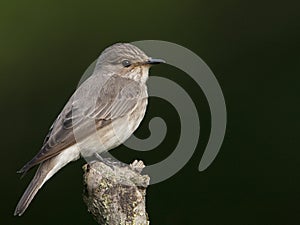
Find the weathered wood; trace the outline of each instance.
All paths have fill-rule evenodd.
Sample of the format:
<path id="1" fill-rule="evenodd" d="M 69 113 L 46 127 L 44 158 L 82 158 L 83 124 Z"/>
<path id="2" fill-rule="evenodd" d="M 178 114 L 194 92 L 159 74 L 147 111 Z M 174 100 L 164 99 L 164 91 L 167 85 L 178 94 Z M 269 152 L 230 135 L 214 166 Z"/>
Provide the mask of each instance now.
<path id="1" fill-rule="evenodd" d="M 87 206 L 89 211 L 97 222 L 102 225 L 149 225 L 148 217 L 145 206 L 145 201 L 146 189 L 149 184 L 150 178 L 146 175 L 141 175 L 141 172 L 144 167 L 143 161 L 135 161 L 129 166 L 122 166 L 115 164 L 107 165 L 102 162 L 94 162 L 84 165 L 84 188 L 83 199 Z"/>

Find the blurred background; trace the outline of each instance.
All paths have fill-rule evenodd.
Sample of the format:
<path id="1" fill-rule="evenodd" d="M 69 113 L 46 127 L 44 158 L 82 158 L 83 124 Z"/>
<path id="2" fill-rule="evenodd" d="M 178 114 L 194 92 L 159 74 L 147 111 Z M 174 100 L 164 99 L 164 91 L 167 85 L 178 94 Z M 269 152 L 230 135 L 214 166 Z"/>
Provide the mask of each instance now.
<path id="1" fill-rule="evenodd" d="M 84 159 L 71 163 L 51 179 L 38 194 L 22 217 L 13 217 L 14 208 L 33 175 L 33 170 L 21 180 L 15 172 L 37 153 L 50 126 L 74 90 L 85 69 L 96 59 L 104 48 L 114 43 L 153 39 L 169 41 L 187 47 L 198 55 L 209 65 L 219 82 L 225 97 L 228 113 L 228 124 L 225 139 L 219 154 L 210 167 L 202 173 L 197 169 L 209 136 L 210 128 L 210 113 L 206 99 L 201 90 L 189 76 L 171 66 L 163 65 L 152 69 L 151 74 L 174 80 L 186 90 L 194 101 L 199 112 L 201 127 L 200 142 L 192 158 L 179 173 L 164 182 L 150 186 L 147 195 L 147 210 L 152 224 L 177 225 L 256 224 L 300 224 L 300 183 L 299 120 L 300 31 L 299 8 L 294 1 L 243 1 L 239 0 L 221 1 L 202 0 L 144 1 L 74 1 L 1 0 L 0 5 L 0 42 L 1 160 L 1 187 L 0 224 L 45 224 L 96 224 L 88 212 L 82 200 L 82 167 L 85 163 Z M 163 100 L 151 98 L 148 111 L 145 119 L 136 133 L 140 138 L 149 136 L 148 123 L 153 116 L 161 116 L 168 124 L 168 134 L 162 144 L 151 152 L 137 152 L 121 146 L 111 153 L 127 163 L 139 157 L 147 164 L 158 162 L 170 155 L 177 143 L 180 132 L 179 117 L 172 105 Z"/>

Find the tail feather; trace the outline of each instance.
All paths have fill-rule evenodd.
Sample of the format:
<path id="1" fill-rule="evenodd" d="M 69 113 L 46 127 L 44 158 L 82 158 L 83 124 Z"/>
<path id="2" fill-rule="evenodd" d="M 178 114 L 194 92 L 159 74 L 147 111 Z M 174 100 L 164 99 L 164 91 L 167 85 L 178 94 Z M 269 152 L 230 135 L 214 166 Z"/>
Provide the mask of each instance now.
<path id="1" fill-rule="evenodd" d="M 48 179 L 49 179 L 57 172 L 63 167 L 70 162 L 78 159 L 80 155 L 78 146 L 71 146 L 70 148 L 66 149 L 58 155 L 46 160 L 40 164 L 39 168 L 38 168 L 34 177 L 27 188 L 20 200 L 15 210 L 14 215 L 16 215 L 21 216 L 27 208 L 38 191 Z"/>
<path id="2" fill-rule="evenodd" d="M 47 175 L 49 171 L 47 173 L 44 169 L 44 163 L 42 163 L 39 167 L 34 177 L 27 188 L 16 207 L 14 214 L 16 217 L 16 215 L 21 216 L 27 208 L 34 197 L 37 193 L 38 191 L 46 181 Z M 48 163 L 46 162 L 45 162 L 46 164 Z"/>

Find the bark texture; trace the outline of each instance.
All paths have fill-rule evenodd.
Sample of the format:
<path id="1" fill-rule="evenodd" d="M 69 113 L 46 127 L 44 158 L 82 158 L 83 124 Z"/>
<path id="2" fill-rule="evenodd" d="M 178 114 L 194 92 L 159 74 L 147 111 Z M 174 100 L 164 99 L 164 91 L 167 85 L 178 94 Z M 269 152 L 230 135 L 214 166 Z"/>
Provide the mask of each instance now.
<path id="1" fill-rule="evenodd" d="M 144 167 L 143 161 L 135 161 L 129 166 L 124 166 L 113 164 L 108 165 L 102 162 L 94 162 L 84 165 L 84 188 L 83 199 L 87 206 L 89 211 L 97 222 L 102 225 L 148 225 L 149 223 L 145 205 L 145 201 L 146 189 L 149 184 L 150 178 L 146 175 L 141 175 L 141 172 Z"/>

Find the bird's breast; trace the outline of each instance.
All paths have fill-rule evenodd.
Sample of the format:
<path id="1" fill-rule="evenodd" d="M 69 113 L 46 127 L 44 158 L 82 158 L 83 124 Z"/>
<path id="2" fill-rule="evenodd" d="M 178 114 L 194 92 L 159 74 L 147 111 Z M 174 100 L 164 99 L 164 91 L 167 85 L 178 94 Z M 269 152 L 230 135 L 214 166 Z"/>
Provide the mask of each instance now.
<path id="1" fill-rule="evenodd" d="M 107 151 L 116 147 L 120 145 L 126 141 L 133 133 L 137 129 L 141 122 L 144 117 L 147 106 L 148 100 L 145 96 L 145 98 L 141 98 L 131 112 L 126 115 L 113 120 L 109 123 L 99 129 L 93 134 L 91 135 L 81 143 L 80 142 L 81 148 L 81 155 L 86 156 L 92 156 L 95 152 L 99 153 Z"/>

